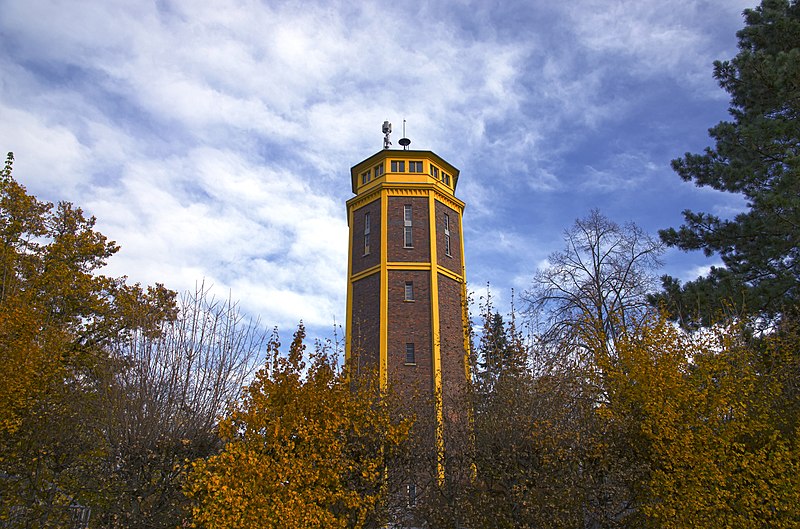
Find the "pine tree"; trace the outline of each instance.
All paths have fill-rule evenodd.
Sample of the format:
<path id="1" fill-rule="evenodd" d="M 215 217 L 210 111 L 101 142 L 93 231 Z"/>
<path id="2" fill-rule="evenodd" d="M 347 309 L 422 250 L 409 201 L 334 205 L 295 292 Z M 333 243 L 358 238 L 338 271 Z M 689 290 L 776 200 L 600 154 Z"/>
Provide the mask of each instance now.
<path id="1" fill-rule="evenodd" d="M 708 131 L 717 144 L 700 155 L 688 153 L 672 162 L 673 168 L 683 180 L 718 190 L 743 195 L 748 209 L 731 219 L 722 219 L 712 214 L 684 211 L 685 224 L 678 229 L 670 228 L 659 232 L 665 244 L 687 250 L 702 249 L 707 256 L 719 254 L 725 266 L 713 268 L 706 276 L 682 285 L 675 278 L 664 276 L 663 293 L 653 297 L 652 301 L 665 304 L 672 314 L 688 326 L 705 325 L 727 312 L 773 317 L 782 314 L 786 307 L 800 302 L 800 134 L 800 4 L 795 0 L 764 0 L 760 6 L 744 11 L 745 27 L 738 32 L 739 52 L 732 60 L 714 62 L 714 76 L 729 95 L 731 120 L 721 122 Z"/>

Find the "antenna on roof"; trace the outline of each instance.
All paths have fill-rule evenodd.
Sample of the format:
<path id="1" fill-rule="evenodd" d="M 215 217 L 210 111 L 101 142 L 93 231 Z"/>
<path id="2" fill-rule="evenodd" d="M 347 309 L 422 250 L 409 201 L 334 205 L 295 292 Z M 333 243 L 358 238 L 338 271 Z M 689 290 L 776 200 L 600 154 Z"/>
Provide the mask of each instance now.
<path id="1" fill-rule="evenodd" d="M 402 146 L 404 150 L 408 150 L 408 146 L 410 145 L 411 141 L 411 140 L 406 137 L 405 138 L 406 134 L 405 128 L 406 124 L 406 120 L 404 118 L 403 123 L 403 136 L 399 141 L 398 143 Z"/>
<path id="2" fill-rule="evenodd" d="M 382 131 L 384 134 L 384 149 L 389 149 L 390 145 L 391 147 L 390 135 L 392 131 L 392 125 L 388 120 L 383 123 L 382 127 Z"/>

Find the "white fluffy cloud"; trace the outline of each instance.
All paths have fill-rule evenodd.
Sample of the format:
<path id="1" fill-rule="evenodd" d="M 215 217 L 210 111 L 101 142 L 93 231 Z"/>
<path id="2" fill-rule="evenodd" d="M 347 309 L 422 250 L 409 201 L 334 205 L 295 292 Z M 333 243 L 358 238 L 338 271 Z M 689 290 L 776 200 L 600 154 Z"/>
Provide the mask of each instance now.
<path id="1" fill-rule="evenodd" d="M 123 246 L 108 270 L 144 282 L 160 281 L 182 290 L 205 278 L 224 296 L 231 295 L 268 325 L 292 326 L 299 320 L 320 329 L 344 318 L 347 229 L 343 202 L 350 196 L 349 167 L 381 147 L 379 128 L 384 119 L 393 120 L 397 139 L 405 118 L 414 148 L 435 150 L 463 170 L 458 194 L 468 202 L 467 215 L 481 226 L 467 229 L 468 266 L 480 272 L 473 283 L 518 284 L 526 266 L 550 252 L 553 233 L 531 235 L 531 228 L 560 231 L 553 223 L 585 214 L 559 195 L 597 193 L 601 183 L 616 182 L 613 192 L 623 193 L 631 174 L 643 174 L 643 188 L 654 156 L 643 146 L 616 146 L 614 152 L 592 155 L 592 149 L 609 149 L 608 137 L 631 110 L 630 97 L 615 91 L 618 82 L 642 87 L 665 78 L 685 87 L 687 98 L 714 88 L 708 74 L 711 59 L 731 49 L 741 3 L 683 0 L 679 3 L 585 0 L 564 4 L 511 3 L 498 10 L 488 4 L 428 4 L 418 14 L 404 5 L 268 2 L 251 1 L 171 2 L 7 0 L 1 20 L 0 147 L 17 153 L 16 175 L 41 198 L 72 200 L 98 217 L 100 229 Z M 501 258 L 508 279 L 487 277 Z M 720 26 L 729 40 L 717 42 Z"/>

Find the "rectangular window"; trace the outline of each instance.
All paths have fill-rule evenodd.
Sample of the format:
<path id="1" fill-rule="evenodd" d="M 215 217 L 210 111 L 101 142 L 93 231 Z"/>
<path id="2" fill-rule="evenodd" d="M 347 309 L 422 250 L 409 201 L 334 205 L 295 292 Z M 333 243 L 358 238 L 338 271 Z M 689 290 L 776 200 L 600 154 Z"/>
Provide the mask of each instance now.
<path id="1" fill-rule="evenodd" d="M 414 173 L 422 173 L 423 171 L 423 166 L 422 161 L 409 161 L 409 172 Z"/>
<path id="2" fill-rule="evenodd" d="M 361 181 L 362 185 L 363 185 L 369 182 L 371 178 L 371 171 L 367 171 L 361 174 Z"/>
<path id="3" fill-rule="evenodd" d="M 445 252 L 447 256 L 451 256 L 451 250 L 450 227 L 450 221 L 449 214 L 445 213 L 444 216 L 444 225 L 445 247 Z"/>
<path id="4" fill-rule="evenodd" d="M 412 205 L 404 205 L 404 247 L 409 248 L 413 247 L 412 220 Z"/>
<path id="5" fill-rule="evenodd" d="M 392 160 L 391 163 L 391 171 L 394 172 L 405 172 L 405 161 L 399 160 Z"/>
<path id="6" fill-rule="evenodd" d="M 443 179 L 445 184 L 449 186 L 450 184 L 450 175 L 446 173 L 443 173 Z"/>
<path id="7" fill-rule="evenodd" d="M 407 486 L 407 504 L 408 508 L 416 506 L 417 500 L 416 485 L 410 482 Z"/>
<path id="8" fill-rule="evenodd" d="M 364 218 L 364 255 L 368 255 L 370 252 L 370 213 L 366 211 Z"/>
<path id="9" fill-rule="evenodd" d="M 404 300 L 407 301 L 413 301 L 414 299 L 413 281 L 407 281 L 405 282 L 404 293 Z"/>
<path id="10" fill-rule="evenodd" d="M 406 343 L 406 357 L 405 364 L 415 364 L 415 350 L 414 343 Z"/>
<path id="11" fill-rule="evenodd" d="M 374 168 L 374 175 L 376 179 L 384 174 L 384 167 L 382 163 Z"/>
<path id="12" fill-rule="evenodd" d="M 438 180 L 439 178 L 439 171 L 438 167 L 437 167 L 432 164 L 430 166 L 430 175 L 434 177 L 434 178 Z"/>

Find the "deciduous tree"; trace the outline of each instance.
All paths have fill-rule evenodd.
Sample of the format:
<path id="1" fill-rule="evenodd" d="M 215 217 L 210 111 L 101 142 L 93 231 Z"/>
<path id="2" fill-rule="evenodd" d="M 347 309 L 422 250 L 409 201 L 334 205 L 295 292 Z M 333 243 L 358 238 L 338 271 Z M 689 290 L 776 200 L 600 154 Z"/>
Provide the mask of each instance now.
<path id="1" fill-rule="evenodd" d="M 105 433 L 100 424 L 102 395 L 108 383 L 109 357 L 107 347 L 114 340 L 137 329 L 155 333 L 158 328 L 145 326 L 145 322 L 162 322 L 174 314 L 173 294 L 161 285 L 147 289 L 99 274 L 101 267 L 119 248 L 94 228 L 95 218 L 87 218 L 80 209 L 65 201 L 55 206 L 38 200 L 11 176 L 13 157 L 10 153 L 0 177 L 0 363 L 0 404 L 0 517 L 9 517 L 28 527 L 61 526 L 70 515 L 70 506 L 91 499 L 87 486 L 98 478 L 100 456 L 107 447 Z M 146 319 L 132 319 L 134 312 L 159 316 Z"/>
<path id="2" fill-rule="evenodd" d="M 780 410 L 776 405 L 784 393 L 781 380 L 758 369 L 759 357 L 767 350 L 770 357 L 796 353 L 796 344 L 791 344 L 789 352 L 785 341 L 766 338 L 761 352 L 751 346 L 736 328 L 719 329 L 715 332 L 691 336 L 682 333 L 663 319 L 649 321 L 637 336 L 627 336 L 618 343 L 615 358 L 598 356 L 608 399 L 597 411 L 612 425 L 626 433 L 630 454 L 645 464 L 645 472 L 635 484 L 633 519 L 638 525 L 669 528 L 690 527 L 796 527 L 800 521 L 796 506 L 800 500 L 800 481 L 796 470 L 800 461 L 797 432 L 785 429 L 786 422 L 796 424 L 796 415 L 787 421 L 786 414 L 796 414 L 798 408 Z"/>
<path id="3" fill-rule="evenodd" d="M 103 479 L 98 480 L 94 517 L 96 526 L 112 527 L 169 528 L 178 526 L 188 511 L 188 501 L 182 491 L 190 461 L 217 453 L 222 445 L 217 433 L 217 420 L 227 408 L 239 398 L 241 389 L 253 373 L 264 349 L 266 335 L 257 322 L 246 319 L 232 300 L 216 300 L 202 282 L 193 292 L 186 292 L 178 299 L 176 318 L 159 322 L 159 332 L 136 329 L 114 341 L 110 347 L 113 369 L 103 398 L 101 418 L 107 445 L 102 461 Z"/>
<path id="4" fill-rule="evenodd" d="M 648 308 L 647 294 L 657 285 L 653 273 L 660 265 L 662 244 L 645 233 L 637 226 L 631 223 L 621 226 L 607 218 L 597 210 L 592 210 L 586 218 L 578 219 L 564 234 L 566 249 L 551 254 L 548 258 L 548 266 L 535 273 L 532 286 L 522 297 L 529 303 L 529 311 L 543 326 L 542 336 L 546 342 L 574 341 L 580 334 L 575 332 L 579 327 L 585 331 L 587 321 L 591 322 L 596 331 L 612 343 L 632 324 L 636 322 Z"/>
<path id="5" fill-rule="evenodd" d="M 277 339 L 270 340 L 268 361 L 247 388 L 242 398 L 220 425 L 220 433 L 227 443 L 220 454 L 196 461 L 189 477 L 188 493 L 194 501 L 193 522 L 198 527 L 213 528 L 289 527 L 308 528 L 361 527 L 369 523 L 378 524 L 387 522 L 381 509 L 387 486 L 384 462 L 404 439 L 410 426 L 407 421 L 397 422 L 390 417 L 386 399 L 382 399 L 375 383 L 366 383 L 363 377 L 351 380 L 336 368 L 334 359 L 323 350 L 312 351 L 307 360 L 302 325 L 297 332 L 286 357 L 280 353 Z"/>

